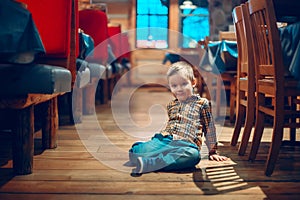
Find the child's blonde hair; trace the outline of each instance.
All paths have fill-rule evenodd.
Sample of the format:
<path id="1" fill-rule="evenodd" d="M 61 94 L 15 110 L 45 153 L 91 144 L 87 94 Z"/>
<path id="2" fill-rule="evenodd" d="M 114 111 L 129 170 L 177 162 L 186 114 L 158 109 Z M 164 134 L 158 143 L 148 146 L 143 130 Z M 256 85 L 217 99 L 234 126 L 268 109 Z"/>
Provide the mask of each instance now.
<path id="1" fill-rule="evenodd" d="M 192 66 L 188 63 L 184 61 L 179 61 L 177 62 L 172 64 L 169 69 L 167 73 L 167 79 L 169 79 L 169 77 L 177 73 L 191 81 L 193 84 L 193 82 L 195 79 L 195 78 Z"/>

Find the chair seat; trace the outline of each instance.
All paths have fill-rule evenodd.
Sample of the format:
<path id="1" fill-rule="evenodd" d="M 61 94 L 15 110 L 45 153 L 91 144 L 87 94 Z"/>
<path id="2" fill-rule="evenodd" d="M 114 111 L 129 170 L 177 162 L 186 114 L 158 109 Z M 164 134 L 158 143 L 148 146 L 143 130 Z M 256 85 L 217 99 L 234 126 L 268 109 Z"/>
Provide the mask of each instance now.
<path id="1" fill-rule="evenodd" d="M 289 79 L 285 79 L 284 83 L 284 87 L 287 88 L 295 88 L 295 89 L 299 86 L 300 80 L 298 80 L 291 78 L 287 78 Z M 272 78 L 268 79 L 263 79 L 258 81 L 259 83 L 259 85 L 264 85 L 272 87 L 274 86 L 274 79 L 270 79 Z M 300 88 L 299 89 L 300 91 Z"/>
<path id="2" fill-rule="evenodd" d="M 113 77 L 113 70 L 111 65 L 107 64 L 105 65 L 107 66 L 105 66 L 101 64 L 90 62 L 88 63 L 88 67 L 91 71 L 91 76 L 94 77 L 99 78 L 103 80 L 105 80 Z"/>
<path id="3" fill-rule="evenodd" d="M 90 69 L 88 68 L 84 68 L 86 69 L 77 72 L 76 82 L 78 87 L 81 88 L 82 88 L 89 84 L 91 79 Z"/>
<path id="4" fill-rule="evenodd" d="M 100 64 L 94 63 L 88 63 L 88 67 L 90 70 L 91 74 L 91 78 L 95 78 L 99 79 L 103 77 L 104 79 L 106 76 L 105 71 L 106 73 L 106 67 Z"/>
<path id="5" fill-rule="evenodd" d="M 48 65 L 37 64 L 21 65 L 8 64 L 0 65 L 0 96 L 8 96 L 25 95 L 30 93 L 37 94 L 48 94 L 68 92 L 71 91 L 71 74 L 69 70 L 61 67 L 52 66 Z"/>
<path id="6" fill-rule="evenodd" d="M 91 80 L 91 73 L 89 68 L 88 67 L 88 63 L 85 61 L 81 59 L 76 59 L 76 66 L 77 70 L 76 77 L 76 81 L 78 88 L 82 88 L 89 84 Z"/>

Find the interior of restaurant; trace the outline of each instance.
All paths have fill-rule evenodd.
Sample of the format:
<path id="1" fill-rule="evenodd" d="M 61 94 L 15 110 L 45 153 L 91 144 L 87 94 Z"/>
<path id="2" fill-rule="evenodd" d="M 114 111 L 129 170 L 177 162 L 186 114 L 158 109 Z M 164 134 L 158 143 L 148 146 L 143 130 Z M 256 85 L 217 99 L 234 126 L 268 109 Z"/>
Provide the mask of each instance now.
<path id="1" fill-rule="evenodd" d="M 293 0 L 64 0 L 0 0 L 0 199 L 146 199 L 196 199 L 216 196 L 231 199 L 299 199 L 300 173 L 299 133 L 300 123 L 300 21 L 300 1 Z M 208 100 L 209 110 L 206 114 L 213 121 L 204 125 L 202 119 L 193 120 L 203 131 L 211 128 L 216 135 L 216 145 L 212 150 L 208 143 L 210 130 L 202 135 L 201 161 L 194 168 L 168 172 L 161 170 L 148 173 L 135 173 L 135 169 L 144 167 L 142 163 L 132 165 L 130 152 L 134 146 L 156 137 L 158 132 L 174 120 L 169 102 L 179 101 L 166 77 L 170 65 L 179 61 L 185 61 L 191 66 L 194 74 L 192 92 Z M 181 124 L 185 119 L 179 114 L 175 117 Z M 186 141 L 187 138 L 177 137 L 175 132 L 174 140 Z M 222 161 L 217 160 L 223 155 L 229 159 Z M 179 102 L 180 107 L 187 102 Z"/>

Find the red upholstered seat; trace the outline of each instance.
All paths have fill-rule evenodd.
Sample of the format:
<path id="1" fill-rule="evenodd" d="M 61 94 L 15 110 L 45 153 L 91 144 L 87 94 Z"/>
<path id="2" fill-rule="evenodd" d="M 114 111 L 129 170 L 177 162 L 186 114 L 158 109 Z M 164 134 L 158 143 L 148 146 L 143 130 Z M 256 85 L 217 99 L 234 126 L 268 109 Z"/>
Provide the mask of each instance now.
<path id="1" fill-rule="evenodd" d="M 13 121 L 7 128 L 13 131 L 13 162 L 14 170 L 16 174 L 27 174 L 32 173 L 33 165 L 33 157 L 34 147 L 33 136 L 36 131 L 41 130 L 42 134 L 42 143 L 44 148 L 55 148 L 57 144 L 58 110 L 58 96 L 71 91 L 70 70 L 74 80 L 76 71 L 72 69 L 71 63 L 76 55 L 75 51 L 76 47 L 75 30 L 76 18 L 75 8 L 78 0 L 17 0 L 27 5 L 40 36 L 46 51 L 46 56 L 41 60 L 46 61 L 41 63 L 38 56 L 37 63 L 29 64 L 23 67 L 19 65 L 7 65 L 8 67 L 2 66 L 2 70 L 1 75 L 7 77 L 18 76 L 17 82 L 10 78 L 12 88 L 4 87 L 2 91 L 6 90 L 11 92 L 13 88 L 17 88 L 16 93 L 5 94 L 1 97 L 0 108 L 9 114 L 13 112 L 13 117 L 7 120 Z M 16 16 L 15 20 L 10 23 L 20 23 L 16 14 L 12 12 L 10 16 Z M 57 66 L 61 66 L 70 69 L 69 71 Z M 25 11 L 22 8 L 17 10 Z M 11 2 L 11 6 L 13 1 L 4 1 Z M 25 87 L 22 86 L 27 83 Z"/>
<path id="2" fill-rule="evenodd" d="M 46 51 L 46 55 L 38 59 L 37 62 L 40 63 L 52 65 L 61 66 L 70 70 L 72 74 L 72 84 L 73 88 L 72 92 L 60 97 L 58 102 L 60 107 L 59 112 L 60 116 L 60 120 L 64 118 L 61 116 L 66 114 L 71 123 L 76 122 L 81 122 L 81 114 L 82 104 L 81 89 L 87 86 L 90 81 L 90 70 L 84 66 L 76 66 L 76 61 L 79 54 L 79 37 L 78 33 L 79 23 L 78 0 L 18 0 L 26 4 L 28 9 L 31 13 L 40 35 Z M 71 103 L 66 103 L 69 105 L 73 105 L 73 107 L 64 106 L 65 102 L 62 98 L 71 99 L 68 95 L 76 96 L 76 100 Z"/>
<path id="3" fill-rule="evenodd" d="M 74 83 L 76 75 L 76 59 L 79 54 L 79 48 L 78 41 L 79 43 L 78 29 L 79 25 L 78 18 L 78 0 L 17 0 L 26 4 L 28 9 L 32 14 L 33 19 L 36 25 L 40 35 L 46 51 L 46 55 L 39 59 L 45 59 L 38 62 L 52 65 L 56 65 L 64 67 L 70 70 L 72 74 L 72 84 Z"/>
<path id="4" fill-rule="evenodd" d="M 32 14 L 34 20 L 39 32 L 43 42 L 46 52 L 47 56 L 60 57 L 67 57 L 70 53 L 70 47 L 71 37 L 70 39 L 71 31 L 71 25 L 72 4 L 72 0 L 19 0 L 24 3 L 28 5 L 28 9 Z"/>
<path id="5" fill-rule="evenodd" d="M 94 60 L 98 62 L 96 63 L 106 64 L 108 58 L 107 41 L 108 37 L 109 39 L 108 30 L 108 21 L 106 13 L 103 12 L 99 10 L 87 9 L 88 10 L 83 10 L 79 11 L 79 26 L 84 32 L 92 37 L 94 41 L 94 45 L 95 47 L 94 52 L 92 58 L 90 57 L 86 59 L 88 60 L 92 59 Z"/>

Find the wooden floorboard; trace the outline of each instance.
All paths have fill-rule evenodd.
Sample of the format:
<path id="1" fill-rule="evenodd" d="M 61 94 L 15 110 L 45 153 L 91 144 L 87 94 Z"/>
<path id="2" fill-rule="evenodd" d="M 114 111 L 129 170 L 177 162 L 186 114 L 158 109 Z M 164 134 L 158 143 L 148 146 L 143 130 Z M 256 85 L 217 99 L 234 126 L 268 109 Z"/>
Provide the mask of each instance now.
<path id="1" fill-rule="evenodd" d="M 128 157 L 127 153 L 132 143 L 138 140 L 146 140 L 163 125 L 166 119 L 166 113 L 163 109 L 165 105 L 172 97 L 165 88 L 141 88 L 133 94 L 125 88 L 120 91 L 110 105 L 96 105 L 97 116 L 83 116 L 83 123 L 72 126 L 61 126 L 58 131 L 58 148 L 42 151 L 40 133 L 35 135 L 35 151 L 33 173 L 25 176 L 15 176 L 12 169 L 11 150 L 11 132 L 4 132 L 0 133 L 0 199 L 65 199 L 70 200 L 117 199 L 141 199 L 145 200 L 152 199 L 170 199 L 174 200 L 189 199 L 241 199 L 245 200 L 262 199 L 300 199 L 300 147 L 283 146 L 273 175 L 267 178 L 264 174 L 264 167 L 270 143 L 271 128 L 266 128 L 260 148 L 255 162 L 249 162 L 247 158 L 249 146 L 245 156 L 237 156 L 238 146 L 231 146 L 230 141 L 233 130 L 233 125 L 229 123 L 215 125 L 219 131 L 218 138 L 220 145 L 219 150 L 221 154 L 228 156 L 230 160 L 220 163 L 207 160 L 207 149 L 202 149 L 202 160 L 194 169 L 177 172 L 155 172 L 136 177 L 131 175 L 132 166 L 128 165 Z M 131 96 L 130 101 L 125 100 L 129 93 Z M 289 134 L 285 133 L 286 140 Z"/>

